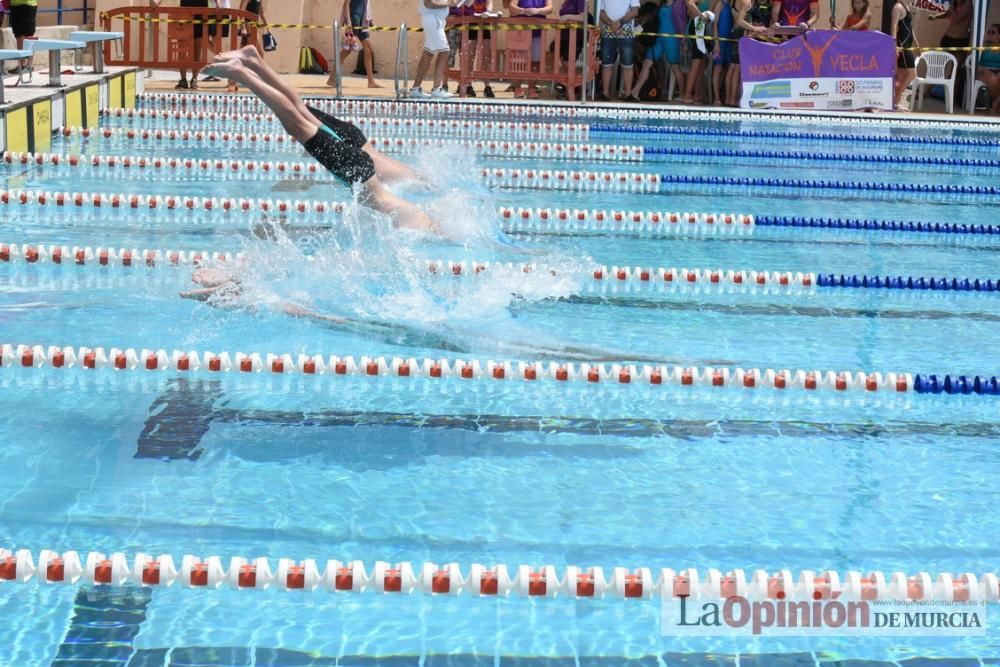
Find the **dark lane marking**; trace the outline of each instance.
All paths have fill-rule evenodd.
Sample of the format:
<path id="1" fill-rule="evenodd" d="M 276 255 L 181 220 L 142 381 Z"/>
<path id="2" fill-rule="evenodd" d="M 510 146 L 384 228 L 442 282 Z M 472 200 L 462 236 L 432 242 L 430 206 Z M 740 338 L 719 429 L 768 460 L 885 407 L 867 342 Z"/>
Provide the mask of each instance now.
<path id="1" fill-rule="evenodd" d="M 52 663 L 52 667 L 77 667 L 81 665 L 96 665 L 125 664 L 133 654 L 133 643 L 144 621 L 153 593 L 152 589 L 139 587 L 111 589 L 107 587 L 84 586 L 77 590 L 71 623 Z"/>
<path id="2" fill-rule="evenodd" d="M 559 298 L 558 302 L 579 305 L 595 305 L 657 310 L 711 312 L 729 315 L 777 316 L 834 317 L 838 318 L 947 320 L 952 319 L 991 322 L 1000 322 L 1000 314 L 977 312 L 959 313 L 935 310 L 892 310 L 873 308 L 849 308 L 772 304 L 724 304 L 699 302 L 658 300 L 626 296 L 593 296 L 577 295 Z"/>
<path id="3" fill-rule="evenodd" d="M 235 409 L 220 406 L 224 395 L 218 381 L 194 382 L 184 379 L 171 380 L 163 394 L 154 401 L 138 443 L 136 458 L 197 461 L 201 454 L 201 441 L 213 423 L 234 424 L 247 427 L 264 426 L 353 429 L 367 427 L 442 431 L 437 437 L 421 441 L 418 448 L 404 437 L 371 444 L 369 467 L 403 465 L 427 456 L 519 457 L 537 455 L 606 459 L 641 455 L 641 447 L 580 443 L 556 447 L 542 443 L 487 439 L 488 434 L 532 433 L 627 438 L 668 438 L 685 442 L 700 439 L 765 436 L 797 438 L 812 437 L 886 438 L 925 437 L 1000 437 L 1000 423 L 980 422 L 949 424 L 914 422 L 887 422 L 828 423 L 796 421 L 726 420 L 595 419 L 566 417 L 478 415 L 447 415 L 331 410 L 299 411 Z M 357 432 L 343 448 L 327 442 L 318 442 L 316 452 L 337 456 L 341 449 L 352 461 Z M 297 451 L 260 453 L 267 460 L 274 460 L 274 456 L 295 458 L 305 454 L 300 447 Z"/>

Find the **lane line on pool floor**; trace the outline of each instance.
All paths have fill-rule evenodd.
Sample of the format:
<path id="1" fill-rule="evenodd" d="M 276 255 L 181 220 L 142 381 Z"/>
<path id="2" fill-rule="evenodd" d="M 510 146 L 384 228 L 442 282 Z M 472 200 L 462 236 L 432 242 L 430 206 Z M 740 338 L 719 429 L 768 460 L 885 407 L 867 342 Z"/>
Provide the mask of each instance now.
<path id="1" fill-rule="evenodd" d="M 695 110 L 637 105 L 620 106 L 538 103 L 408 101 L 365 99 L 335 99 L 327 97 L 305 96 L 304 100 L 312 106 L 333 111 L 394 116 L 441 116 L 464 113 L 487 116 L 548 116 L 574 119 L 611 117 L 632 120 L 636 118 L 696 121 L 774 123 L 815 126 L 817 122 L 829 125 L 939 129 L 943 126 L 950 130 L 999 132 L 1000 123 L 971 121 L 948 123 L 949 118 L 934 121 L 908 118 L 890 118 L 860 114 L 794 114 L 770 111 L 749 111 L 729 110 L 722 112 L 709 109 Z M 179 108 L 194 110 L 267 109 L 258 97 L 249 95 L 187 94 L 156 92 L 140 94 L 138 100 L 155 108 Z"/>
<path id="2" fill-rule="evenodd" d="M 481 157 L 511 157 L 562 160 L 580 160 L 622 162 L 658 162 L 654 156 L 717 158 L 735 158 L 789 161 L 847 162 L 873 165 L 876 169 L 887 164 L 1000 168 L 1000 160 L 930 156 L 909 156 L 819 152 L 712 148 L 643 146 L 630 144 L 583 144 L 559 142 L 488 139 L 469 140 L 461 139 L 378 136 L 368 138 L 369 145 L 391 155 L 412 155 L 429 148 L 455 149 L 473 151 Z M 125 145 L 143 143 L 150 146 L 165 147 L 163 143 L 180 144 L 184 147 L 236 144 L 241 148 L 275 149 L 288 147 L 290 153 L 303 154 L 303 149 L 290 135 L 279 133 L 236 132 L 209 130 L 167 130 L 151 129 L 62 127 L 58 131 L 63 137 L 79 137 Z"/>
<path id="3" fill-rule="evenodd" d="M 920 222 L 890 220 L 802 216 L 752 215 L 744 213 L 610 210 L 604 209 L 532 208 L 497 206 L 497 219 L 513 231 L 623 231 L 652 235 L 687 233 L 752 233 L 755 227 L 783 227 L 807 229 L 990 236 L 1000 234 L 1000 225 Z M 164 211 L 168 215 L 187 214 L 191 221 L 206 224 L 209 217 L 235 224 L 246 224 L 240 214 L 251 212 L 276 213 L 287 216 L 340 215 L 352 202 L 202 197 L 113 193 L 55 192 L 36 190 L 0 190 L 0 206 L 46 206 L 70 213 L 94 211 L 124 211 L 132 209 Z M 148 217 L 132 221 L 137 225 L 147 225 Z"/>
<path id="4" fill-rule="evenodd" d="M 1000 195 L 1000 187 L 932 184 L 924 183 L 886 183 L 867 181 L 843 181 L 785 178 L 694 176 L 637 172 L 613 172 L 481 167 L 479 171 L 482 184 L 490 188 L 606 192 L 670 193 L 675 185 L 702 185 L 724 187 L 747 187 L 767 189 L 822 190 L 857 192 L 881 192 L 929 195 L 981 195 L 991 197 Z M 2 159 L 5 164 L 26 166 L 30 165 L 109 172 L 116 175 L 172 172 L 220 175 L 256 180 L 267 179 L 273 175 L 290 175 L 322 183 L 341 184 L 316 161 L 303 162 L 104 155 L 83 156 L 40 153 L 3 152 Z"/>
<path id="5" fill-rule="evenodd" d="M 530 263 L 439 260 L 423 260 L 424 270 L 433 275 L 460 277 L 472 277 L 491 272 L 526 274 L 549 278 L 579 278 L 603 284 L 627 283 L 650 286 L 668 286 L 698 284 L 722 288 L 752 290 L 762 287 L 774 287 L 811 290 L 815 288 L 851 288 L 895 290 L 975 292 L 991 293 L 1000 290 L 1000 279 L 971 278 L 841 274 L 817 274 L 812 272 L 768 271 L 674 267 L 613 266 L 604 265 L 565 269 Z M 0 243 L 0 264 L 21 264 L 34 266 L 47 264 L 78 267 L 124 267 L 198 266 L 204 263 L 233 264 L 244 259 L 243 252 L 97 247 L 83 246 Z"/>
<path id="6" fill-rule="evenodd" d="M 927 374 L 743 368 L 573 362 L 542 362 L 384 357 L 322 355 L 228 352 L 203 352 L 179 350 L 56 346 L 1 344 L 0 349 L 0 369 L 32 369 L 137 371 L 277 376 L 288 375 L 412 379 L 502 382 L 522 382 L 530 386 L 556 385 L 685 387 L 788 390 L 866 393 L 902 393 L 993 396 L 1000 394 L 1000 383 L 996 376 Z"/>
<path id="7" fill-rule="evenodd" d="M 114 587 L 129 586 L 249 590 L 287 590 L 395 594 L 461 595 L 484 598 L 519 597 L 586 599 L 724 599 L 736 596 L 758 600 L 791 601 L 996 601 L 1000 596 L 1000 581 L 995 573 L 917 573 L 869 571 L 801 571 L 796 578 L 789 568 L 775 572 L 737 569 L 724 573 L 716 569 L 627 568 L 615 566 L 607 577 L 603 567 L 517 565 L 512 576 L 506 565 L 416 563 L 376 561 L 369 570 L 363 561 L 277 559 L 277 567 L 272 569 L 272 559 L 232 557 L 227 568 L 221 557 L 182 556 L 179 569 L 173 556 L 137 553 L 131 560 L 123 553 L 75 552 L 38 551 L 37 560 L 31 551 L 0 549 L 0 581 L 22 583 L 34 580 L 46 584 L 87 584 Z"/>

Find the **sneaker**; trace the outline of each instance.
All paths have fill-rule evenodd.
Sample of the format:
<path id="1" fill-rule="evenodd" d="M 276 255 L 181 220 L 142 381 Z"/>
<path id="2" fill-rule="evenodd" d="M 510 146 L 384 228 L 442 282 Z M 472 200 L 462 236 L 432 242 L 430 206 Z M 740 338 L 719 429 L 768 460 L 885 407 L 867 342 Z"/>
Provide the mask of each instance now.
<path id="1" fill-rule="evenodd" d="M 445 88 L 443 86 L 432 91 L 430 97 L 437 99 L 449 99 L 455 96 Z"/>
<path id="2" fill-rule="evenodd" d="M 608 97 L 602 92 L 597 92 L 595 96 L 595 101 L 604 102 L 610 101 Z"/>
<path id="3" fill-rule="evenodd" d="M 220 82 L 221 80 L 220 78 L 211 75 L 207 76 L 206 76 L 201 79 L 202 82 Z"/>
<path id="4" fill-rule="evenodd" d="M 413 87 L 409 92 L 408 98 L 412 99 L 431 99 L 432 96 L 419 87 Z"/>
<path id="5" fill-rule="evenodd" d="M 484 96 L 487 98 L 495 98 L 495 94 L 493 90 L 490 85 L 487 84 L 484 89 Z"/>
<path id="6" fill-rule="evenodd" d="M 476 97 L 476 93 L 474 89 L 471 85 L 467 85 L 466 88 L 466 96 L 469 97 L 474 98 Z"/>

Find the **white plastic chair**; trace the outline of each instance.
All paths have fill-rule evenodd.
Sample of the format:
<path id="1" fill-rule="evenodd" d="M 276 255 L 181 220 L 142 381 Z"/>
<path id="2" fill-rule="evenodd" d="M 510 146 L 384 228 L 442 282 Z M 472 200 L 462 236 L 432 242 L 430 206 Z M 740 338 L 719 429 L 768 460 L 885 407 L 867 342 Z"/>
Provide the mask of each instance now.
<path id="1" fill-rule="evenodd" d="M 987 88 L 986 84 L 976 78 L 971 56 L 965 62 L 967 87 L 971 87 L 971 96 L 968 108 L 968 113 L 975 114 L 976 102 L 980 89 Z"/>
<path id="2" fill-rule="evenodd" d="M 953 113 L 954 86 L 958 67 L 956 58 L 949 53 L 940 51 L 926 51 L 919 55 L 916 60 L 915 67 L 918 72 L 922 61 L 925 65 L 927 70 L 923 76 L 918 75 L 911 84 L 915 95 L 917 109 L 922 109 L 924 87 L 930 85 L 942 85 L 945 90 L 945 102 L 948 113 Z"/>

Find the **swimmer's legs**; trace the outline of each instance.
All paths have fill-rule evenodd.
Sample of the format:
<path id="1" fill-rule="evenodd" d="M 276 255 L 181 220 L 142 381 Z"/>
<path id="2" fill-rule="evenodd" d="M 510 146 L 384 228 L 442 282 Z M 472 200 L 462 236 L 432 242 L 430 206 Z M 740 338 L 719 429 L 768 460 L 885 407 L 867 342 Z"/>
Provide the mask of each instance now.
<path id="1" fill-rule="evenodd" d="M 266 84 L 283 94 L 290 102 L 294 104 L 303 115 L 312 115 L 297 92 L 286 83 L 263 59 L 255 47 L 250 45 L 233 51 L 221 53 L 215 58 L 215 62 L 223 62 L 233 60 L 237 60 L 248 69 L 255 74 Z"/>
<path id="2" fill-rule="evenodd" d="M 300 143 L 304 144 L 314 137 L 320 130 L 320 124 L 304 106 L 296 94 L 290 97 L 279 88 L 269 84 L 244 64 L 242 57 L 215 62 L 203 70 L 224 78 L 231 79 L 246 86 L 272 110 L 286 131 Z M 256 50 L 249 46 L 241 51 L 251 50 L 256 55 Z"/>

